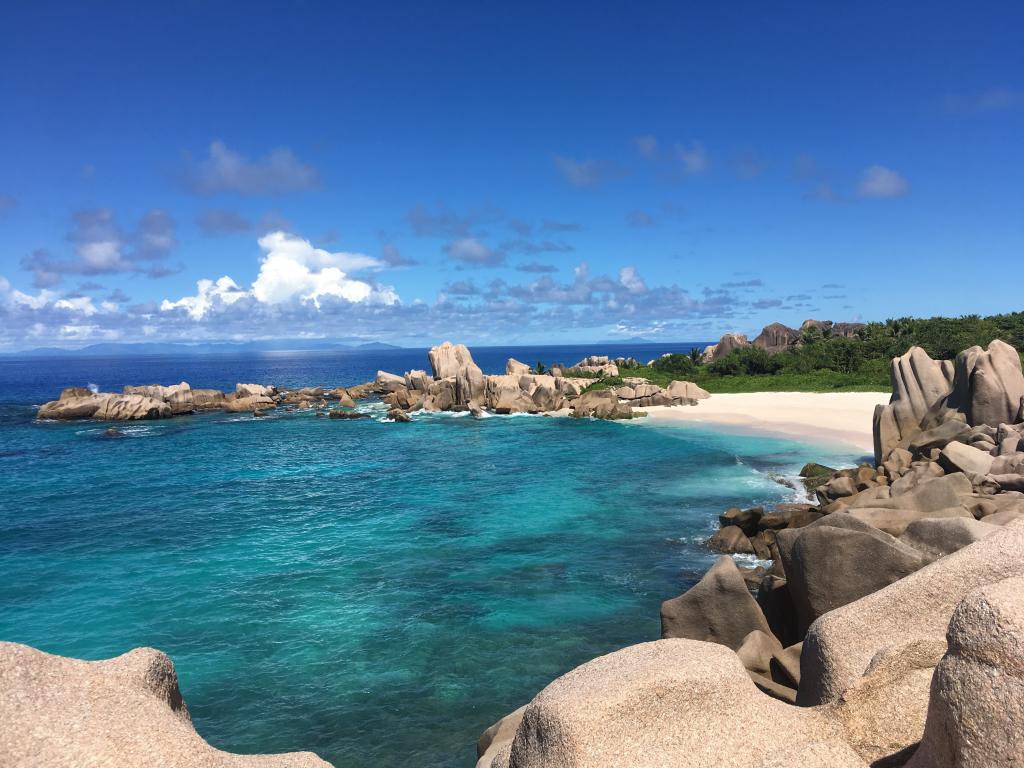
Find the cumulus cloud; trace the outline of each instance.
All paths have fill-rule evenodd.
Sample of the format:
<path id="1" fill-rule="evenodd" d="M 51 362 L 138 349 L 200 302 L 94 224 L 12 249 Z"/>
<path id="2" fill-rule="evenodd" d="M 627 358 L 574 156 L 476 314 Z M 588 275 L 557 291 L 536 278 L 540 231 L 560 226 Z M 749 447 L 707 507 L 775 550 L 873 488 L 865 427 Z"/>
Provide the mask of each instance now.
<path id="1" fill-rule="evenodd" d="M 193 320 L 201 320 L 206 314 L 219 305 L 228 306 L 246 297 L 249 293 L 241 289 L 229 276 L 224 276 L 215 281 L 208 279 L 200 279 L 197 283 L 197 295 L 183 297 L 176 301 L 165 300 L 160 304 L 160 309 L 166 312 L 179 308 L 184 309 Z"/>
<path id="2" fill-rule="evenodd" d="M 872 165 L 864 170 L 857 185 L 857 195 L 863 198 L 893 198 L 905 195 L 909 188 L 909 183 L 902 175 L 895 171 L 880 165 Z"/>
<path id="3" fill-rule="evenodd" d="M 576 160 L 556 154 L 553 159 L 556 169 L 566 182 L 575 187 L 593 187 L 605 182 L 615 174 L 615 168 L 610 163 L 596 159 Z"/>
<path id="4" fill-rule="evenodd" d="M 382 267 L 382 262 L 365 254 L 341 252 L 332 253 L 315 247 L 308 241 L 293 235 L 278 231 L 262 236 L 257 242 L 266 253 L 261 261 L 259 272 L 250 289 L 245 291 L 230 277 L 224 276 L 215 281 L 207 279 L 197 281 L 197 294 L 173 301 L 164 299 L 159 308 L 166 313 L 181 308 L 193 319 L 201 319 L 214 310 L 248 299 L 264 305 L 279 305 L 287 303 L 307 303 L 318 309 L 325 298 L 330 297 L 352 303 L 395 304 L 399 299 L 393 289 L 350 277 L 349 273 Z"/>
<path id="5" fill-rule="evenodd" d="M 264 156 L 250 159 L 231 149 L 222 141 L 216 140 L 209 145 L 207 157 L 195 162 L 187 157 L 187 176 L 190 188 L 199 194 L 235 193 L 245 195 L 277 194 L 315 189 L 320 185 L 319 173 L 314 167 L 299 160 L 288 147 L 275 148 Z"/>
<path id="6" fill-rule="evenodd" d="M 468 237 L 451 241 L 444 246 L 445 253 L 452 259 L 467 265 L 488 267 L 501 265 L 505 260 L 505 255 L 502 251 L 493 250 L 476 238 Z"/>

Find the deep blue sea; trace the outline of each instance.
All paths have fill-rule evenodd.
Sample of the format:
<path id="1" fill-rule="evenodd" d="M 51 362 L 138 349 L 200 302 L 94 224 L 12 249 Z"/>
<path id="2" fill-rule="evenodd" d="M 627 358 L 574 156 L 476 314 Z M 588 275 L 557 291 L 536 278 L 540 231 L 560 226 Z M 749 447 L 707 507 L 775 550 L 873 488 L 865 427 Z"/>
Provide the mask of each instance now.
<path id="1" fill-rule="evenodd" d="M 123 437 L 106 437 L 102 425 L 36 423 L 33 408 L 71 384 L 117 391 L 125 384 L 188 382 L 197 387 L 233 388 L 235 382 L 337 386 L 367 381 L 380 368 L 396 372 L 428 366 L 424 349 L 369 353 L 278 353 L 240 357 L 0 358 L 0 638 L 80 658 L 106 658 L 143 645 L 169 653 L 198 732 L 217 747 L 240 752 L 312 750 L 341 767 L 472 766 L 476 738 L 488 724 L 527 701 L 554 677 L 595 656 L 659 636 L 659 604 L 692 585 L 714 558 L 702 545 L 722 509 L 794 497 L 772 474 L 792 475 L 808 459 L 850 464 L 859 457 L 827 446 L 636 421 L 613 423 L 532 416 L 474 418 L 423 414 L 409 424 L 384 423 L 380 404 L 360 405 L 379 418 L 345 422 L 282 409 L 265 418 L 216 413 L 123 426 Z M 503 372 L 505 359 L 572 363 L 592 352 L 653 357 L 680 345 L 587 347 L 481 348 L 472 351 L 486 373 Z"/>

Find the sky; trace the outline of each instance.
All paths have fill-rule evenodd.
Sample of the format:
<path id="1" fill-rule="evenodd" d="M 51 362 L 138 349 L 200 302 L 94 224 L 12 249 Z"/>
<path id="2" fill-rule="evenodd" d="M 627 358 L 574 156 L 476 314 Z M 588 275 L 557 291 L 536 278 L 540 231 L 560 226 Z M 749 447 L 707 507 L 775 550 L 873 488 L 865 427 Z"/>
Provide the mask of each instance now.
<path id="1" fill-rule="evenodd" d="M 1020 3 L 415 3 L 278 2 L 56 3 L 41 1 L 0 8 L 0 337 L 2 350 L 117 342 L 324 338 L 420 345 L 448 338 L 474 344 L 556 343 L 641 337 L 655 341 L 700 340 L 813 318 L 843 321 L 1021 311 L 1018 269 L 1024 255 L 1024 9 Z"/>

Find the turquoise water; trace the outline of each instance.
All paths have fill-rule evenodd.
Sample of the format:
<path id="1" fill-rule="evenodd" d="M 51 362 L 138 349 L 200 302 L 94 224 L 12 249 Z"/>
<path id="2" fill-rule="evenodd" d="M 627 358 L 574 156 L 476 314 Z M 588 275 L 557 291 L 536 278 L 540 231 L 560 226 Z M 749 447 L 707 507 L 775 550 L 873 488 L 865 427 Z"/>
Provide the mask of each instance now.
<path id="1" fill-rule="evenodd" d="M 124 437 L 108 438 L 97 424 L 35 424 L 26 402 L 8 401 L 0 412 L 0 637 L 79 658 L 104 658 L 144 644 L 168 652 L 198 731 L 215 746 L 245 753 L 309 749 L 340 766 L 472 766 L 476 737 L 492 721 L 528 700 L 551 679 L 598 654 L 659 636 L 658 604 L 691 585 L 714 558 L 699 542 L 714 530 L 716 515 L 730 505 L 780 500 L 794 493 L 769 477 L 772 472 L 792 473 L 807 459 L 854 462 L 856 455 L 790 441 L 644 423 L 608 423 L 528 416 L 484 419 L 425 414 L 410 424 L 383 423 L 380 405 L 364 406 L 375 418 L 338 422 L 295 411 L 262 418 L 215 413 L 124 427 Z"/>

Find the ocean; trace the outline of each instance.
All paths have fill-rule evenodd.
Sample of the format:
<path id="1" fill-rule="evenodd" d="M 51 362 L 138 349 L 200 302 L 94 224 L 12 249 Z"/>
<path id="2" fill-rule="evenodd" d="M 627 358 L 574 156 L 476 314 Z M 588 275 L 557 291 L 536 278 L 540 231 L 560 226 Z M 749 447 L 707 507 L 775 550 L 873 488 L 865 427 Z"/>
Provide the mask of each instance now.
<path id="1" fill-rule="evenodd" d="M 234 357 L 0 358 L 0 638 L 79 658 L 107 658 L 141 645 L 160 648 L 173 659 L 197 731 L 214 746 L 237 752 L 311 750 L 340 767 L 473 766 L 477 736 L 496 719 L 526 702 L 552 679 L 594 656 L 659 636 L 659 603 L 691 587 L 715 558 L 701 542 L 717 528 L 717 515 L 725 508 L 794 499 L 796 492 L 776 481 L 811 459 L 844 466 L 860 458 L 848 449 L 686 426 L 519 416 L 472 419 L 464 415 L 421 414 L 408 424 L 385 423 L 379 402 L 359 405 L 375 418 L 343 422 L 281 409 L 264 418 L 218 413 L 123 425 L 117 438 L 95 423 L 38 423 L 33 408 L 71 384 L 117 391 L 126 384 L 173 383 L 232 389 L 236 382 L 337 386 L 369 381 L 377 371 L 428 367 L 424 349 L 352 353 L 272 353 Z M 653 358 L 680 345 L 473 348 L 474 357 L 487 373 L 503 372 L 505 359 L 572 363 L 592 352 Z"/>

